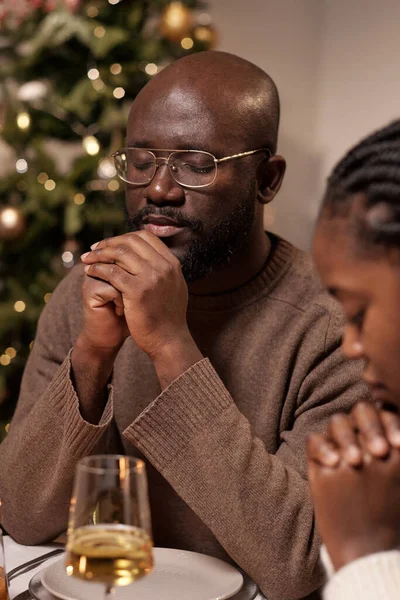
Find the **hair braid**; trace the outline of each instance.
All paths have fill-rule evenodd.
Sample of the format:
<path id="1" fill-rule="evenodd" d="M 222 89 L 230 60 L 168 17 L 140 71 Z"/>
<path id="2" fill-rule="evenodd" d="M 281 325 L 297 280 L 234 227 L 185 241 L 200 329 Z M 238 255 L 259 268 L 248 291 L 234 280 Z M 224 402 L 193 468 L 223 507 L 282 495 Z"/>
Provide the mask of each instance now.
<path id="1" fill-rule="evenodd" d="M 400 119 L 367 137 L 349 151 L 345 157 L 337 164 L 328 180 L 328 185 L 323 202 L 322 209 L 329 212 L 332 217 L 350 213 L 355 194 L 364 194 L 366 199 L 364 219 L 359 221 L 358 234 L 370 242 L 400 246 Z M 368 219 L 368 211 L 379 205 L 382 209 L 381 218 Z"/>

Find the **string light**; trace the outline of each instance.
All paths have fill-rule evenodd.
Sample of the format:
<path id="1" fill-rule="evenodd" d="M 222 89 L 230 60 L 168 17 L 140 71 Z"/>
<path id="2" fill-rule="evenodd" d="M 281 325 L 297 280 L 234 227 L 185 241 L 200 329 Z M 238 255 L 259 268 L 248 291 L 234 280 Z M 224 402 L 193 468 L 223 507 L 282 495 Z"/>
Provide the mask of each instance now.
<path id="1" fill-rule="evenodd" d="M 14 347 L 8 347 L 5 352 L 6 355 L 10 357 L 10 359 L 16 358 L 17 352 Z"/>
<path id="2" fill-rule="evenodd" d="M 0 364 L 4 366 L 6 366 L 10 364 L 11 360 L 9 356 L 5 354 L 4 354 L 0 356 Z"/>
<path id="3" fill-rule="evenodd" d="M 103 38 L 105 35 L 106 31 L 104 27 L 102 26 L 97 26 L 94 30 L 94 35 L 98 38 Z"/>
<path id="4" fill-rule="evenodd" d="M 114 165 L 113 161 L 108 158 L 103 158 L 99 163 L 98 169 L 97 172 L 100 178 L 106 178 L 104 179 L 115 177 L 116 173 L 116 169 Z"/>
<path id="5" fill-rule="evenodd" d="M 85 136 L 83 140 L 83 144 L 84 148 L 89 155 L 94 156 L 98 154 L 100 150 L 100 145 L 97 139 L 93 136 Z"/>
<path id="6" fill-rule="evenodd" d="M 62 254 L 61 259 L 62 257 L 63 266 L 68 269 L 73 267 L 75 263 L 74 257 L 73 253 L 69 250 L 65 250 Z"/>
<path id="7" fill-rule="evenodd" d="M 32 350 L 34 344 L 34 340 L 32 340 L 29 345 L 29 349 Z"/>
<path id="8" fill-rule="evenodd" d="M 49 179 L 45 182 L 44 186 L 47 191 L 52 191 L 55 189 L 56 185 L 55 181 L 51 179 Z"/>
<path id="9" fill-rule="evenodd" d="M 16 162 L 16 169 L 18 173 L 26 173 L 28 169 L 28 164 L 26 160 L 24 159 L 18 159 Z"/>
<path id="10" fill-rule="evenodd" d="M 119 0 L 108 0 L 109 4 L 114 5 L 118 4 L 121 1 Z"/>
<path id="11" fill-rule="evenodd" d="M 93 6 L 89 6 L 87 10 L 87 14 L 90 18 L 94 18 L 98 16 L 99 12 L 97 8 L 98 7 Z"/>
<path id="12" fill-rule="evenodd" d="M 125 92 L 124 88 L 120 87 L 118 87 L 114 89 L 113 94 L 115 98 L 120 99 L 124 97 L 125 96 Z"/>
<path id="13" fill-rule="evenodd" d="M 117 75 L 121 73 L 122 71 L 122 67 L 119 63 L 115 63 L 110 67 L 110 71 L 113 75 Z"/>
<path id="14" fill-rule="evenodd" d="M 30 124 L 30 118 L 29 114 L 25 112 L 22 112 L 17 115 L 17 124 L 19 128 L 24 130 L 25 129 L 29 128 Z"/>
<path id="15" fill-rule="evenodd" d="M 49 177 L 45 172 L 41 172 L 37 177 L 37 181 L 41 184 L 45 184 Z"/>
<path id="16" fill-rule="evenodd" d="M 145 71 L 148 75 L 152 76 L 156 74 L 158 70 L 158 68 L 156 64 L 154 63 L 148 63 L 145 68 Z"/>
<path id="17" fill-rule="evenodd" d="M 94 80 L 98 79 L 100 75 L 99 70 L 95 68 L 91 68 L 88 72 L 88 75 L 89 79 Z"/>
<path id="18" fill-rule="evenodd" d="M 186 37 L 181 40 L 181 45 L 183 49 L 188 50 L 194 47 L 194 42 L 192 38 Z"/>
<path id="19" fill-rule="evenodd" d="M 99 78 L 93 81 L 92 82 L 93 88 L 97 91 L 101 91 L 105 86 L 104 82 Z"/>
<path id="20" fill-rule="evenodd" d="M 66 251 L 62 253 L 62 261 L 67 264 L 72 262 L 73 260 L 73 256 L 72 252 L 68 251 Z"/>
<path id="21" fill-rule="evenodd" d="M 10 424 L 11 423 L 7 423 L 5 427 L 5 432 L 7 433 L 9 432 Z"/>
<path id="22" fill-rule="evenodd" d="M 25 311 L 26 307 L 26 306 L 25 302 L 24 302 L 20 300 L 20 301 L 15 302 L 14 306 L 14 310 L 19 313 Z"/>
<path id="23" fill-rule="evenodd" d="M 47 293 L 44 295 L 44 299 L 45 303 L 49 303 L 48 302 L 50 299 L 52 295 L 51 293 Z"/>
<path id="24" fill-rule="evenodd" d="M 1 220 L 5 227 L 8 228 L 12 228 L 16 226 L 18 222 L 19 217 L 19 213 L 18 212 L 15 208 L 10 207 L 5 209 L 4 209 L 1 214 Z"/>
<path id="25" fill-rule="evenodd" d="M 81 193 L 77 193 L 74 197 L 74 203 L 77 205 L 81 205 L 85 203 L 85 196 Z"/>
<path id="26" fill-rule="evenodd" d="M 112 180 L 108 183 L 108 187 L 110 191 L 118 191 L 120 187 L 118 180 Z"/>

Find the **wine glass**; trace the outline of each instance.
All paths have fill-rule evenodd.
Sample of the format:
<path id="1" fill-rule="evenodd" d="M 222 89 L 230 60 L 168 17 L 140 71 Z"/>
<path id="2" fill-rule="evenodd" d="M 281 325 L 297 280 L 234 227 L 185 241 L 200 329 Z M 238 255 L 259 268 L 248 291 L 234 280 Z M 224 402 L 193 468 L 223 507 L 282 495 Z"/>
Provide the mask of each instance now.
<path id="1" fill-rule="evenodd" d="M 65 563 L 67 574 L 88 581 L 105 583 L 105 598 L 111 598 L 115 587 L 128 585 L 150 573 L 153 566 L 153 548 L 151 534 L 151 523 L 147 489 L 147 481 L 144 461 L 121 455 L 99 455 L 83 458 L 77 465 L 72 496 L 71 500 Z"/>

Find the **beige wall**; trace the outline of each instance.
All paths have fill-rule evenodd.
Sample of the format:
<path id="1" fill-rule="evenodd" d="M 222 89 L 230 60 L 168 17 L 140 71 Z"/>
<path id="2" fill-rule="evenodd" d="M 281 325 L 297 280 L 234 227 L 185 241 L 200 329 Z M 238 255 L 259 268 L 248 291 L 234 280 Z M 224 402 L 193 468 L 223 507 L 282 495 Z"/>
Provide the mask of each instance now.
<path id="1" fill-rule="evenodd" d="M 318 168 L 318 153 L 315 146 L 317 101 L 316 91 L 320 44 L 320 25 L 322 17 L 322 6 L 320 0 L 211 0 L 211 14 L 220 34 L 219 49 L 235 53 L 257 64 L 271 75 L 277 84 L 281 96 L 282 112 L 279 152 L 287 158 L 288 166 L 284 184 L 277 198 L 266 213 L 266 225 L 280 233 L 302 247 L 307 247 L 310 234 L 312 215 L 310 208 L 317 192 L 317 180 L 314 175 Z"/>
<path id="2" fill-rule="evenodd" d="M 322 174 L 326 174 L 349 146 L 373 130 L 400 116 L 400 0 L 324 0 L 321 46 L 321 63 L 319 72 L 318 99 L 317 139 L 320 151 Z"/>
<path id="3" fill-rule="evenodd" d="M 288 160 L 288 169 L 284 187 L 266 215 L 266 224 L 275 230 L 303 248 L 309 247 L 314 222 L 327 174 L 336 161 L 351 144 L 373 129 L 400 115 L 400 0 L 279 0 L 211 0 L 211 13 L 221 35 L 220 49 L 235 53 L 254 62 L 267 71 L 275 80 L 280 91 L 282 106 L 281 137 L 279 150 Z"/>

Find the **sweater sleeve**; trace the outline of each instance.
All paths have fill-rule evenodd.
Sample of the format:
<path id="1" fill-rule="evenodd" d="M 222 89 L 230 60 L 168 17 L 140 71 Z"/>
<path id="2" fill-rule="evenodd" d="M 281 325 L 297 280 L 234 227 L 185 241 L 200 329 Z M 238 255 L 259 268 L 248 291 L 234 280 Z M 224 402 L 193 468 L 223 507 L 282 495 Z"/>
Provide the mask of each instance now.
<path id="1" fill-rule="evenodd" d="M 258 583 L 268 600 L 297 600 L 319 587 L 323 581 L 323 571 L 319 562 L 319 540 L 315 525 L 312 503 L 306 476 L 305 440 L 308 431 L 323 428 L 332 412 L 348 408 L 356 398 L 358 373 L 338 351 L 339 338 L 336 334 L 334 348 L 326 346 L 323 355 L 315 358 L 313 367 L 314 389 L 309 379 L 299 392 L 299 410 L 291 430 L 281 432 L 281 443 L 276 456 L 268 453 L 262 441 L 252 433 L 250 423 L 240 411 L 207 358 L 200 361 L 174 381 L 124 432 L 124 436 L 140 449 L 183 499 L 211 530 L 220 543 L 236 563 Z M 322 382 L 320 391 L 317 386 L 316 381 Z"/>
<path id="2" fill-rule="evenodd" d="M 398 600 L 400 591 L 400 550 L 388 551 L 369 555 L 356 560 L 345 566 L 335 573 L 326 550 L 324 546 L 321 550 L 321 559 L 326 569 L 329 580 L 322 595 L 324 600 Z"/>
<path id="3" fill-rule="evenodd" d="M 68 315 L 72 303 L 76 306 L 80 296 L 80 278 L 74 272 L 60 284 L 41 316 L 33 348 L 24 373 L 17 407 L 8 435 L 0 447 L 0 494 L 2 501 L 4 527 L 19 543 L 36 544 L 51 540 L 66 528 L 75 465 L 80 458 L 91 453 L 110 451 L 115 441 L 112 420 L 113 407 L 111 392 L 99 425 L 93 425 L 85 421 L 80 415 L 78 399 L 71 381 L 70 349 L 72 344 Z"/>

